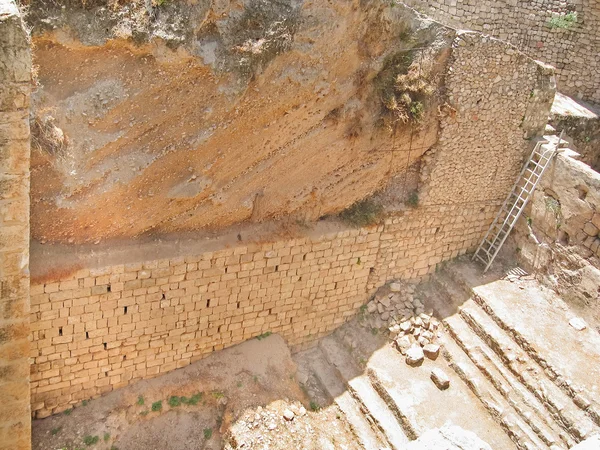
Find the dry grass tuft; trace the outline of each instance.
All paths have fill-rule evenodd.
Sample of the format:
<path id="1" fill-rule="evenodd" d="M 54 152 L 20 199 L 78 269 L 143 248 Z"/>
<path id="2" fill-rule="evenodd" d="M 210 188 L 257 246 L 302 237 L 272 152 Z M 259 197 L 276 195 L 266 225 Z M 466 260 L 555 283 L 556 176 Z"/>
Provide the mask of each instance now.
<path id="1" fill-rule="evenodd" d="M 37 115 L 33 117 L 30 122 L 31 130 L 31 139 L 32 147 L 42 152 L 43 153 L 55 156 L 62 154 L 68 145 L 68 140 L 61 129 L 54 124 L 55 119 L 50 114 L 41 116 Z"/>
<path id="2" fill-rule="evenodd" d="M 381 117 L 385 127 L 394 130 L 399 124 L 416 123 L 420 122 L 424 115 L 429 100 L 436 92 L 436 77 L 434 73 L 435 56 L 433 50 L 409 50 L 390 55 L 386 61 L 383 68 L 374 80 L 383 107 Z"/>

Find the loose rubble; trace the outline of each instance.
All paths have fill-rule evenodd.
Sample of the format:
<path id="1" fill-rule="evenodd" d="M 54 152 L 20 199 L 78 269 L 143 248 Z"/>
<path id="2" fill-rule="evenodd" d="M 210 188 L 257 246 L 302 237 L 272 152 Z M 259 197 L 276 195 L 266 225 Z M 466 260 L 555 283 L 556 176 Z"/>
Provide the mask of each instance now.
<path id="1" fill-rule="evenodd" d="M 412 366 L 417 366 L 423 363 L 424 357 L 423 349 L 417 344 L 413 343 L 406 353 L 406 363 Z"/>
<path id="2" fill-rule="evenodd" d="M 578 331 L 582 331 L 586 329 L 588 327 L 587 326 L 586 322 L 582 319 L 578 317 L 574 317 L 576 318 L 572 318 L 569 322 L 570 327 L 571 326 Z"/>
<path id="3" fill-rule="evenodd" d="M 424 356 L 435 361 L 439 354 L 440 348 L 436 341 L 440 332 L 440 322 L 434 318 L 431 311 L 425 311 L 424 304 L 415 294 L 415 285 L 396 281 L 379 289 L 372 300 L 366 306 L 366 310 L 373 315 L 365 324 L 375 329 L 388 328 L 390 338 L 394 341 L 394 345 L 401 354 L 407 356 L 407 363 L 411 365 L 417 365 L 421 363 Z M 411 356 L 407 355 L 411 349 Z M 416 362 L 420 355 L 420 361 Z"/>
<path id="4" fill-rule="evenodd" d="M 431 379 L 434 383 L 440 390 L 444 390 L 449 388 L 450 382 L 449 378 L 445 372 L 438 368 L 433 368 L 431 371 Z"/>

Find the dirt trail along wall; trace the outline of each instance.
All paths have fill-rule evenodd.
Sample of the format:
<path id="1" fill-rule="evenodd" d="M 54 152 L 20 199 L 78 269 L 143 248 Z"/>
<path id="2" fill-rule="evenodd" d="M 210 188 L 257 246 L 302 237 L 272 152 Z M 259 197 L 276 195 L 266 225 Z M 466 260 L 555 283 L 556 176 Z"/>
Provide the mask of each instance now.
<path id="1" fill-rule="evenodd" d="M 18 450 L 31 448 L 30 437 L 29 334 L 29 148 L 29 104 L 31 59 L 28 38 L 15 3 L 7 0 L 0 0 L 0 449 Z"/>

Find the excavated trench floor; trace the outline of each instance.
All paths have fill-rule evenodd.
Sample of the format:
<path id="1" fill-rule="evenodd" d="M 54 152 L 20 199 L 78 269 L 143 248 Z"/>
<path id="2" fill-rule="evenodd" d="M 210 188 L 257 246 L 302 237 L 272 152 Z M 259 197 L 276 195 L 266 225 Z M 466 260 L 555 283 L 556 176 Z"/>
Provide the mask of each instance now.
<path id="1" fill-rule="evenodd" d="M 387 332 L 370 327 L 379 312 L 369 314 L 365 311 L 311 348 L 293 355 L 279 336 L 255 339 L 218 353 L 172 373 L 138 383 L 74 408 L 71 412 L 33 422 L 33 444 L 35 449 L 86 448 L 85 441 L 97 439 L 89 448 L 146 449 L 201 449 L 206 448 L 297 449 L 443 449 L 492 449 L 568 449 L 587 439 L 592 446 L 600 433 L 600 332 L 574 313 L 565 302 L 520 269 L 501 267 L 484 276 L 479 266 L 461 258 L 445 266 L 428 281 L 417 286 L 414 294 L 441 324 L 436 334 L 441 349 L 438 357 L 427 357 L 415 367 L 411 366 Z M 444 373 L 450 384 L 443 391 L 430 379 L 433 369 Z M 198 402 L 188 402 L 195 394 Z"/>

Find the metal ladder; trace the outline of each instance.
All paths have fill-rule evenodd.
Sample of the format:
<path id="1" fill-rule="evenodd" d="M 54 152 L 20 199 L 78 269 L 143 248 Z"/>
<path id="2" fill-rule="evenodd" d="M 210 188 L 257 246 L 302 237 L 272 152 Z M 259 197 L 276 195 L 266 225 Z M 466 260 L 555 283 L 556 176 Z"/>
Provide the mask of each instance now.
<path id="1" fill-rule="evenodd" d="M 546 139 L 538 141 L 524 166 L 511 191 L 474 255 L 473 260 L 477 259 L 485 264 L 484 274 L 488 270 L 525 208 L 530 198 L 551 160 L 557 152 L 562 141 L 563 132 L 553 143 Z"/>

